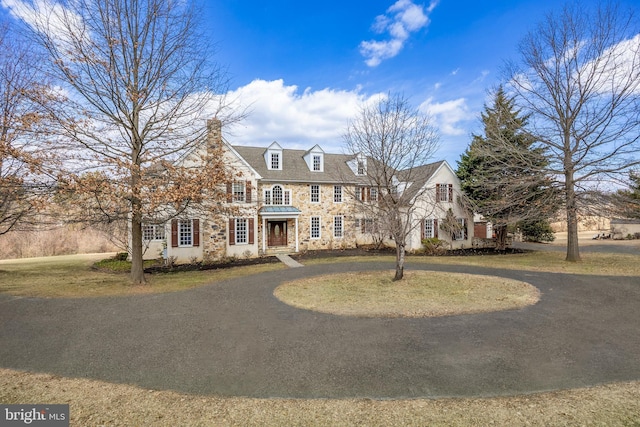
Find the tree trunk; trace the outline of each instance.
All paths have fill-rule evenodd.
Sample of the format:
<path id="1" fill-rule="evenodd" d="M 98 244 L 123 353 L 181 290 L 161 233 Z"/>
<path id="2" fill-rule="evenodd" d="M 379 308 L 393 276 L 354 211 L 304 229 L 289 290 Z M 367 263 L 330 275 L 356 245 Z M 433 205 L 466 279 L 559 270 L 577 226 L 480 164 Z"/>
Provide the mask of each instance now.
<path id="1" fill-rule="evenodd" d="M 578 223 L 575 190 L 573 186 L 572 174 L 568 172 L 565 174 L 566 178 L 566 195 L 567 233 L 567 246 L 566 261 L 573 262 L 577 262 L 581 261 L 579 250 L 578 237 Z"/>
<path id="2" fill-rule="evenodd" d="M 504 251 L 506 248 L 507 226 L 505 225 L 500 225 L 496 227 L 496 250 L 499 250 Z"/>
<path id="3" fill-rule="evenodd" d="M 131 259 L 132 263 L 131 268 L 131 279 L 134 284 L 146 284 L 144 273 L 143 259 L 142 228 L 142 204 L 140 194 L 140 188 L 141 176 L 137 152 L 133 151 L 134 166 L 131 171 L 131 191 L 132 195 L 131 204 Z"/>
<path id="4" fill-rule="evenodd" d="M 405 252 L 405 248 L 404 244 L 396 244 L 396 268 L 395 275 L 393 280 L 395 281 L 402 280 L 404 272 Z"/>
<path id="5" fill-rule="evenodd" d="M 138 215 L 132 215 L 131 228 L 131 259 L 132 263 L 131 268 L 131 279 L 134 284 L 146 284 L 146 280 L 144 275 L 143 256 L 142 233 L 142 225 Z"/>

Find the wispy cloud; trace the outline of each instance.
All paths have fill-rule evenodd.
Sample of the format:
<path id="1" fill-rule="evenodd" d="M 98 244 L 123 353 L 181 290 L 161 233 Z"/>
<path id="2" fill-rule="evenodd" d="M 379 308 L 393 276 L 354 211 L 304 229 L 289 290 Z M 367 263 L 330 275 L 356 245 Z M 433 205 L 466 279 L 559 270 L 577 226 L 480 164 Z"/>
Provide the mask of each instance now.
<path id="1" fill-rule="evenodd" d="M 377 16 L 373 25 L 372 29 L 379 34 L 384 34 L 388 35 L 388 39 L 380 41 L 376 40 L 364 41 L 360 43 L 360 53 L 366 58 L 365 62 L 368 66 L 373 67 L 379 65 L 382 61 L 396 56 L 402 49 L 411 34 L 427 26 L 430 22 L 428 15 L 432 12 L 439 2 L 439 0 L 432 0 L 428 7 L 422 5 L 418 5 L 409 0 L 398 0 L 391 6 L 387 10 L 385 14 Z"/>

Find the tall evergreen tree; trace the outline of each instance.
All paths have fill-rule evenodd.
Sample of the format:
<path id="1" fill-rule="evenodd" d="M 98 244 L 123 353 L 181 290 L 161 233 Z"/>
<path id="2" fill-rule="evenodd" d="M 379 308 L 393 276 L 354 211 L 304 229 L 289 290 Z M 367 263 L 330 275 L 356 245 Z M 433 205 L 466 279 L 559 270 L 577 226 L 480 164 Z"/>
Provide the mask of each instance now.
<path id="1" fill-rule="evenodd" d="M 554 192 L 551 186 L 551 180 L 541 172 L 547 161 L 542 149 L 536 147 L 536 141 L 524 130 L 529 116 L 523 116 L 515 107 L 514 100 L 506 95 L 503 88 L 499 87 L 496 92 L 491 106 L 486 105 L 481 117 L 484 127 L 484 135 L 474 135 L 471 143 L 458 162 L 457 174 L 461 182 L 462 189 L 471 202 L 476 212 L 492 222 L 497 236 L 497 248 L 503 250 L 506 246 L 507 227 L 522 221 L 546 219 L 555 214 Z"/>

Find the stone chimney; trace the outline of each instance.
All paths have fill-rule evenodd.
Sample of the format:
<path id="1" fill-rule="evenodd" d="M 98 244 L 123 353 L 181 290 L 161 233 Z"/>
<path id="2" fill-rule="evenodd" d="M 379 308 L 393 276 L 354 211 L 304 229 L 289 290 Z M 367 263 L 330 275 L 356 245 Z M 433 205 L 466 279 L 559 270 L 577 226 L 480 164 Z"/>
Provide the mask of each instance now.
<path id="1" fill-rule="evenodd" d="M 207 130 L 208 128 L 207 137 L 207 149 L 219 150 L 222 145 L 222 133 L 221 129 L 222 127 L 222 122 L 215 117 L 207 121 Z"/>

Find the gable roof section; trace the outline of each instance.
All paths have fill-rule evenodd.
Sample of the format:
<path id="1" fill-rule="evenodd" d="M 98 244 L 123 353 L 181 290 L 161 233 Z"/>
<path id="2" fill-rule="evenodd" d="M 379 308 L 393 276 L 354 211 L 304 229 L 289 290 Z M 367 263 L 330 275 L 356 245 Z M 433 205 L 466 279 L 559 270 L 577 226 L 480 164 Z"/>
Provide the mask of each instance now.
<path id="1" fill-rule="evenodd" d="M 264 159 L 265 147 L 231 146 L 266 182 L 306 182 L 329 183 L 339 183 L 343 182 L 352 183 L 362 182 L 361 178 L 357 177 L 347 165 L 347 161 L 354 157 L 349 155 L 324 153 L 324 172 L 310 171 L 304 157 L 309 150 L 282 149 L 282 170 L 269 170 Z"/>

